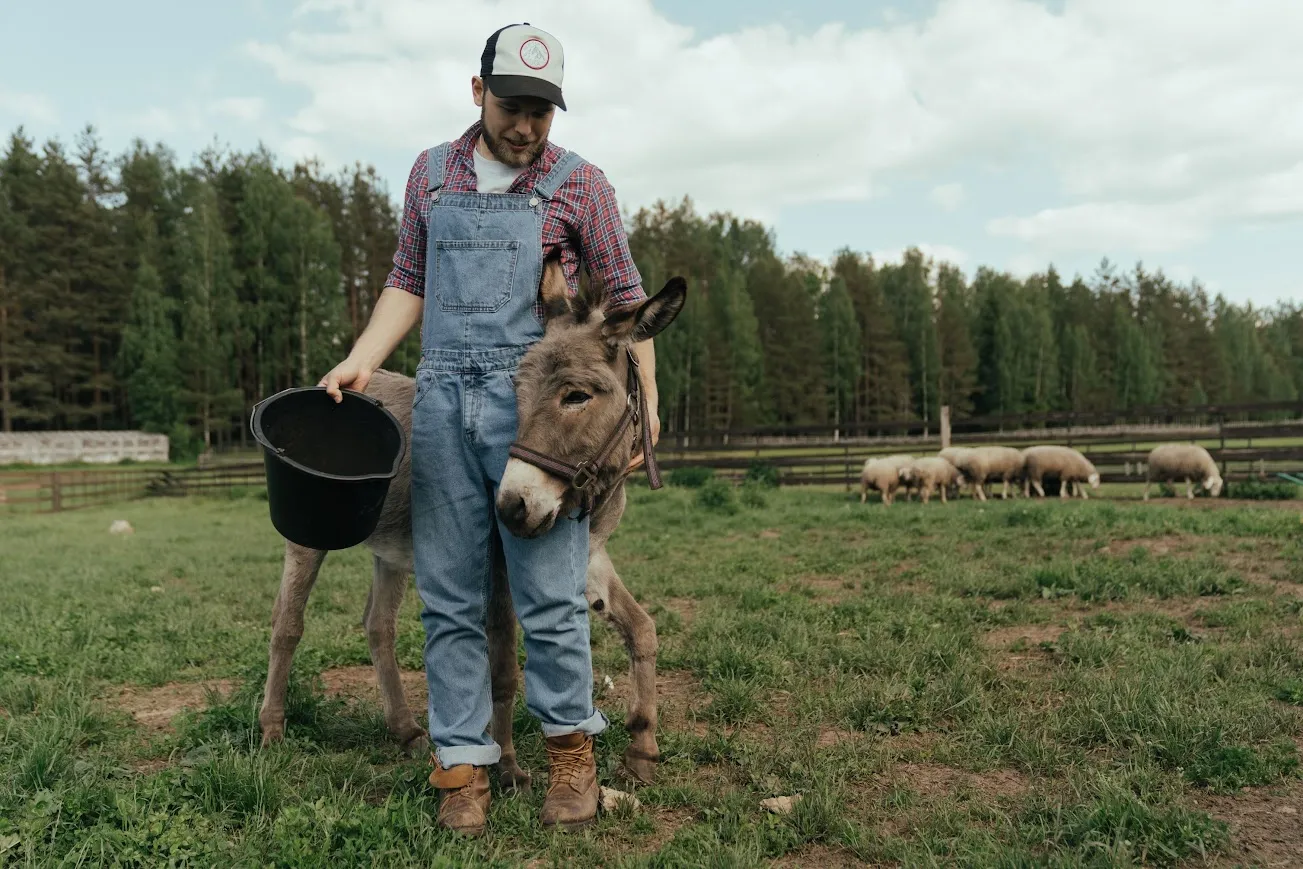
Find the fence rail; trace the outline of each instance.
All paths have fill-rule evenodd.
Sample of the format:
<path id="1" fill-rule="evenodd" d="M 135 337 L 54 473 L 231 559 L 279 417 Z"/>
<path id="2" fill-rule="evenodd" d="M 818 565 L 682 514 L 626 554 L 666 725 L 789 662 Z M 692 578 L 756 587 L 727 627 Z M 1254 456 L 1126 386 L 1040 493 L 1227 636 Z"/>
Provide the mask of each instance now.
<path id="1" fill-rule="evenodd" d="M 263 463 L 244 463 L 205 468 L 158 469 L 125 469 L 0 472 L 0 511 L 17 512 L 56 512 L 128 501 L 152 495 L 180 495 L 226 491 L 239 487 L 261 486 L 265 483 Z"/>
<path id="2" fill-rule="evenodd" d="M 1277 473 L 1303 475 L 1303 404 L 1292 401 L 1266 404 L 1140 409 L 1124 413 L 1098 414 L 1052 413 L 960 420 L 952 424 L 950 442 L 955 445 L 998 444 L 1021 447 L 1037 443 L 1064 443 L 1075 447 L 1096 465 L 1105 483 L 1143 482 L 1143 464 L 1152 445 L 1170 442 L 1199 442 L 1207 447 L 1228 481 L 1262 478 Z M 726 477 L 738 478 L 757 458 L 778 469 L 782 485 L 857 485 L 861 466 L 868 457 L 901 452 L 922 455 L 935 452 L 942 444 L 937 424 L 916 420 L 845 427 L 814 426 L 664 434 L 656 451 L 662 468 L 709 467 Z M 49 471 L 0 471 L 0 511 L 53 512 L 107 504 L 154 495 L 205 493 L 265 485 L 263 462 L 242 456 L 210 457 L 198 467 L 177 469 L 122 468 Z M 1294 414 L 1296 418 L 1249 421 L 1244 418 Z"/>

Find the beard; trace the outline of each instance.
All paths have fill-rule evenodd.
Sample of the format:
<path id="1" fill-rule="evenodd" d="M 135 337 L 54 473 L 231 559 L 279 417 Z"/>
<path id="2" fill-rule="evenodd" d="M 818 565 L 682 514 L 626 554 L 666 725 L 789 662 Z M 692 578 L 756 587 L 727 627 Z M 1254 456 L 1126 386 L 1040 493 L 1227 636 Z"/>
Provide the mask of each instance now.
<path id="1" fill-rule="evenodd" d="M 546 139 L 542 139 L 531 145 L 523 152 L 514 150 L 508 145 L 508 141 L 493 135 L 484 122 L 484 112 L 482 108 L 481 115 L 481 134 L 489 150 L 498 161 L 513 168 L 523 168 L 528 166 L 536 160 L 546 146 Z"/>

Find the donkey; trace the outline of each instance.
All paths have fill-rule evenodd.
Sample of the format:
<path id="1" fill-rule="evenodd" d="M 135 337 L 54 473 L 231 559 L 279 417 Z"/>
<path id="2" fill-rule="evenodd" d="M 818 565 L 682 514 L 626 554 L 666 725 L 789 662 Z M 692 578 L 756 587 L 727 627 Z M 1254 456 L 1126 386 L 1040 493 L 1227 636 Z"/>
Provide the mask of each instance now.
<path id="1" fill-rule="evenodd" d="M 571 300 L 558 259 L 548 259 L 540 286 L 545 326 L 544 337 L 522 358 L 516 378 L 519 423 L 517 438 L 500 486 L 496 507 L 510 533 L 535 537 L 578 508 L 591 514 L 586 596 L 592 611 L 605 618 L 621 636 L 630 656 L 632 694 L 625 723 L 632 739 L 623 757 L 626 769 L 638 782 L 652 782 L 659 759 L 655 675 L 657 637 L 654 621 L 624 586 L 606 550 L 606 542 L 619 524 L 626 506 L 625 483 L 628 461 L 641 436 L 650 461 L 649 422 L 636 412 L 636 366 L 630 345 L 654 337 L 677 317 L 686 299 L 686 282 L 677 276 L 644 303 L 604 313 L 605 293 L 589 285 Z M 396 620 L 413 566 L 410 508 L 410 456 L 404 455 L 384 503 L 377 530 L 363 543 L 373 552 L 373 580 L 362 620 L 381 692 L 386 727 L 411 757 L 428 749 L 428 735 L 414 718 L 402 691 L 394 645 Z M 303 634 L 305 605 L 327 553 L 287 541 L 280 587 L 273 610 L 268 673 L 259 719 L 264 747 L 284 738 L 286 684 L 293 656 Z M 532 776 L 518 765 L 512 735 L 514 704 L 519 682 L 516 627 L 500 540 L 494 543 L 492 581 L 487 622 L 493 705 L 491 733 L 502 749 L 497 776 L 502 787 L 528 790 Z M 371 379 L 365 392 L 383 402 L 410 435 L 414 379 L 381 369 Z"/>

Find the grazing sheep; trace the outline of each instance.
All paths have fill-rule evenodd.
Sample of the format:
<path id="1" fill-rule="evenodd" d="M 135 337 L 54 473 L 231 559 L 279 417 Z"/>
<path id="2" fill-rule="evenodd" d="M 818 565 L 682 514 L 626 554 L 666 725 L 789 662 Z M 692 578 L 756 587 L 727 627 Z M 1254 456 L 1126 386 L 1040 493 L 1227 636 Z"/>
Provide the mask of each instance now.
<path id="1" fill-rule="evenodd" d="M 974 496 L 980 500 L 985 500 L 985 494 L 980 483 L 974 479 L 981 476 L 975 462 L 973 448 L 961 447 L 947 447 L 938 452 L 937 457 L 946 460 L 960 470 L 966 480 L 972 483 Z M 958 486 L 953 493 L 958 496 Z"/>
<path id="2" fill-rule="evenodd" d="M 910 467 L 921 493 L 923 503 L 929 503 L 933 489 L 939 488 L 942 503 L 947 503 L 947 487 L 954 485 L 962 487 L 966 481 L 963 472 L 948 460 L 940 457 L 928 457 L 914 460 Z"/>
<path id="3" fill-rule="evenodd" d="M 1084 500 L 1088 497 L 1082 483 L 1089 483 L 1090 487 L 1098 490 L 1100 478 L 1095 466 L 1078 451 L 1069 447 L 1053 445 L 1031 446 L 1023 451 L 1024 463 L 1023 477 L 1024 481 L 1024 494 L 1029 497 L 1033 487 L 1043 499 L 1045 494 L 1042 482 L 1046 477 L 1057 478 L 1060 482 L 1060 498 L 1068 498 L 1072 485 L 1076 483 L 1076 491 Z"/>
<path id="4" fill-rule="evenodd" d="M 1204 447 L 1191 444 L 1166 444 L 1155 447 L 1149 454 L 1146 475 L 1146 484 L 1143 497 L 1146 502 L 1149 498 L 1150 487 L 1153 482 L 1176 482 L 1184 479 L 1187 486 L 1187 499 L 1194 499 L 1193 480 L 1199 480 L 1203 489 L 1209 492 L 1212 497 L 1218 497 L 1223 487 L 1223 481 L 1215 461 Z"/>
<path id="5" fill-rule="evenodd" d="M 1024 462 L 1022 451 L 1013 448 L 1001 446 L 984 446 L 970 449 L 961 460 L 962 464 L 957 465 L 964 473 L 966 478 L 975 485 L 979 498 L 985 500 L 984 485 L 998 480 L 1002 482 L 1001 499 L 1008 500 L 1011 481 L 1021 481 Z"/>
<path id="6" fill-rule="evenodd" d="M 914 459 L 910 455 L 892 455 L 884 457 L 871 457 L 865 461 L 861 475 L 861 503 L 865 503 L 869 489 L 873 489 L 882 493 L 883 504 L 889 506 L 892 502 L 895 492 L 908 482 L 900 474 L 901 468 L 907 468 Z"/>

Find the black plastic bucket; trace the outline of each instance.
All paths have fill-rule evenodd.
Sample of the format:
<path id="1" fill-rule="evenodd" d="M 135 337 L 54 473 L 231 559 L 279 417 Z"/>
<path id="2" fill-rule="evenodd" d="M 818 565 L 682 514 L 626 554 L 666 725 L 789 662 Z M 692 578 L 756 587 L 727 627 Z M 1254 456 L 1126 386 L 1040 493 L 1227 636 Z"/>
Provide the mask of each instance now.
<path id="1" fill-rule="evenodd" d="M 256 404 L 251 421 L 252 433 L 263 449 L 271 521 L 278 532 L 292 542 L 319 550 L 346 549 L 365 541 L 376 529 L 388 490 L 406 450 L 406 436 L 396 418 L 378 400 L 357 391 L 342 390 L 343 400 L 338 405 L 322 386 L 287 389 Z"/>

